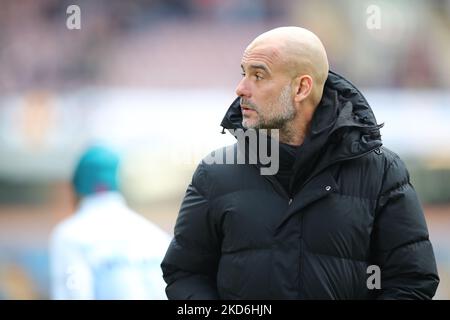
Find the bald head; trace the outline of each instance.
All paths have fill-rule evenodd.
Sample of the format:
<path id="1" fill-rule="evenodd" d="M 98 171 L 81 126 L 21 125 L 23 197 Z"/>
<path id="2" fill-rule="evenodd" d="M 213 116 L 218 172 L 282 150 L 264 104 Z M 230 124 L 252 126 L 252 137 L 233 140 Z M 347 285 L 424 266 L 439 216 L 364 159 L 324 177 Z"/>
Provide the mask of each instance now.
<path id="1" fill-rule="evenodd" d="M 326 51 L 320 39 L 313 33 L 306 29 L 298 27 L 280 27 L 269 31 L 262 34 L 252 41 L 245 51 L 248 52 L 258 48 L 266 48 L 273 52 L 273 59 L 279 59 L 285 64 L 286 70 L 293 76 L 309 75 L 313 80 L 313 86 L 311 94 L 311 98 L 315 103 L 319 103 L 323 91 L 323 87 L 328 75 L 329 67 Z"/>
<path id="2" fill-rule="evenodd" d="M 243 118 L 242 125 L 246 128 L 280 129 L 280 141 L 286 143 L 294 145 L 300 145 L 309 130 L 313 115 L 322 98 L 324 85 L 328 75 L 328 61 L 324 47 L 318 37 L 306 29 L 295 27 L 283 27 L 271 30 L 257 37 L 246 49 L 241 60 L 242 78 L 236 89 L 236 93 L 240 98 L 240 105 Z"/>

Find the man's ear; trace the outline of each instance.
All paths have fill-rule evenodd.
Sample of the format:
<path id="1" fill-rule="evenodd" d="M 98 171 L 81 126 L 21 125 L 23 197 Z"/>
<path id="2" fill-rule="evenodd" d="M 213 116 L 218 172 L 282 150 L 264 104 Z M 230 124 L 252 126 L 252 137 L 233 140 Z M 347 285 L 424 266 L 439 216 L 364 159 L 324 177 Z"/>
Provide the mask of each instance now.
<path id="1" fill-rule="evenodd" d="M 296 93 L 294 97 L 294 101 L 297 102 L 301 102 L 303 101 L 311 94 L 313 85 L 313 80 L 311 76 L 307 75 L 301 75 L 303 76 L 299 76 L 296 80 Z"/>

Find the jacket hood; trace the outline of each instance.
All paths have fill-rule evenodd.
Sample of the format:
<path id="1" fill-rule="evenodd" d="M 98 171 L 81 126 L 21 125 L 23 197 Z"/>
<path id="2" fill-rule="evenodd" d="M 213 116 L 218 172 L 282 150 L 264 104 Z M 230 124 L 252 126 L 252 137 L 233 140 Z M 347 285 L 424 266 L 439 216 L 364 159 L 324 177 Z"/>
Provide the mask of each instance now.
<path id="1" fill-rule="evenodd" d="M 349 81 L 331 70 L 330 70 L 324 89 L 322 98 L 313 116 L 310 132 L 306 135 L 304 142 L 299 150 L 294 167 L 296 177 L 305 182 L 308 173 L 316 172 L 334 163 L 344 160 L 358 157 L 382 146 L 380 131 L 383 124 L 378 125 L 374 114 L 369 104 L 361 92 Z M 222 120 L 221 125 L 224 129 L 244 129 L 242 125 L 242 114 L 238 97 L 231 105 Z"/>

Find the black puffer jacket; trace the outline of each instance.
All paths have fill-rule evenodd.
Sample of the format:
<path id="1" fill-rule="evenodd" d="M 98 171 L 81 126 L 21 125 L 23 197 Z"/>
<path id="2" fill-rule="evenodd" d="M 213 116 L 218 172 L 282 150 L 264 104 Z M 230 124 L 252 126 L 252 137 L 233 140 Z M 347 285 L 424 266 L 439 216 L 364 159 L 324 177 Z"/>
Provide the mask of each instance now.
<path id="1" fill-rule="evenodd" d="M 433 251 L 422 210 L 404 164 L 395 153 L 381 146 L 379 127 L 367 101 L 353 85 L 337 74 L 330 72 L 321 102 L 314 115 L 310 133 L 307 137 L 294 165 L 295 171 L 291 181 L 292 197 L 288 195 L 274 177 L 261 175 L 256 164 L 225 165 L 200 163 L 188 188 L 177 219 L 173 240 L 162 264 L 164 278 L 168 285 L 166 291 L 170 299 L 297 299 L 431 299 L 439 283 Z M 237 99 L 231 106 L 221 125 L 228 129 L 241 128 L 242 116 Z M 367 270 L 369 265 L 379 265 L 381 273 L 381 289 L 368 289 L 367 280 L 371 275 Z"/>

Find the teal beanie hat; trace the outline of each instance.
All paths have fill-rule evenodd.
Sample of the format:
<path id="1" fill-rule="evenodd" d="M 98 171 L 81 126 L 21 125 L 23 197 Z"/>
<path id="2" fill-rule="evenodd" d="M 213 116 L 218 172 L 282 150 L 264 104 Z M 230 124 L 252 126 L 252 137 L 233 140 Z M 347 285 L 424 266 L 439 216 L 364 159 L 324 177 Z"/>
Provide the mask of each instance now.
<path id="1" fill-rule="evenodd" d="M 74 173 L 72 182 L 76 193 L 80 196 L 85 196 L 99 192 L 110 191 L 117 191 L 119 187 L 118 182 L 119 155 L 109 148 L 101 146 L 93 146 L 88 149 L 81 157 L 77 165 Z"/>

